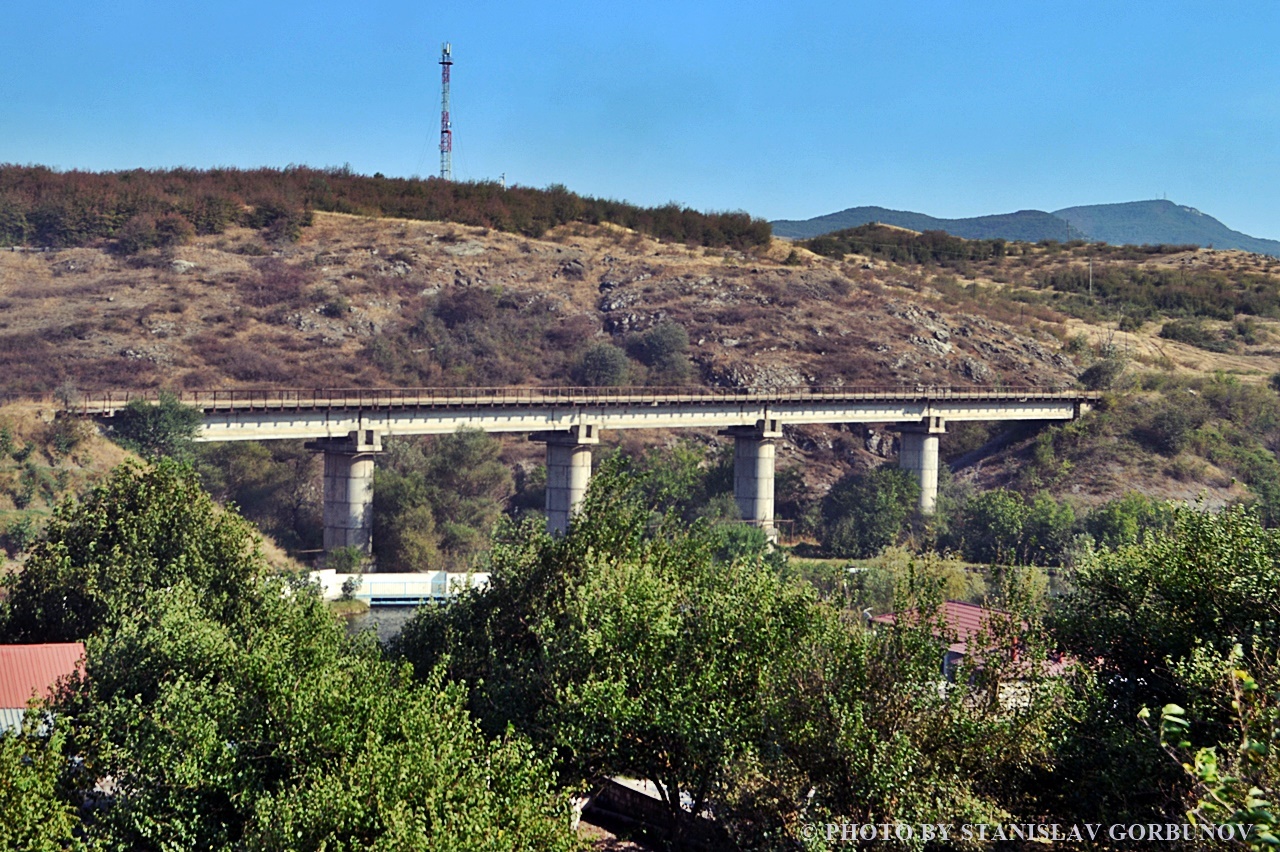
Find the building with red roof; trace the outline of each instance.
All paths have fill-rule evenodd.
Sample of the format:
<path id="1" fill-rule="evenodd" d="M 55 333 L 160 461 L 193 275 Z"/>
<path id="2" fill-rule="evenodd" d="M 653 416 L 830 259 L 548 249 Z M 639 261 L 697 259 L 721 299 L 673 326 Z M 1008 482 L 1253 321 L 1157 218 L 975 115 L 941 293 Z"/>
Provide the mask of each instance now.
<path id="1" fill-rule="evenodd" d="M 962 601 L 946 600 L 941 607 L 942 623 L 935 626 L 935 634 L 947 642 L 943 663 L 943 672 L 950 679 L 961 660 L 969 654 L 969 644 L 976 637 L 989 632 L 994 624 L 1006 625 L 1013 616 L 1006 611 L 987 608 Z M 1059 656 L 1053 655 L 1044 663 L 1043 672 L 1050 675 L 1062 675 L 1068 661 Z M 877 624 L 896 624 L 900 616 L 896 613 L 888 613 L 871 618 L 871 622 Z M 902 615 L 913 620 L 915 616 L 914 611 L 908 610 Z M 1018 660 L 1018 648 L 1014 648 L 1014 660 Z"/>
<path id="2" fill-rule="evenodd" d="M 31 701 L 49 698 L 59 679 L 81 669 L 85 651 L 83 643 L 76 642 L 20 645 L 0 645 L 0 731 L 20 729 L 23 715 Z"/>

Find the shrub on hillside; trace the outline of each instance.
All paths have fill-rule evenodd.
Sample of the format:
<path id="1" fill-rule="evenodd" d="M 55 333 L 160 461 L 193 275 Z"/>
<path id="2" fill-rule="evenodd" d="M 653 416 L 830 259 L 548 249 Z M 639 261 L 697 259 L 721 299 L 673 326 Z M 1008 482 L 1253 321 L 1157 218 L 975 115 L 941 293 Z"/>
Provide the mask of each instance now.
<path id="1" fill-rule="evenodd" d="M 595 387 L 621 386 L 627 381 L 630 363 L 624 351 L 610 343 L 602 342 L 591 347 L 582 353 L 572 370 L 572 376 L 575 382 L 582 386 Z"/>
<path id="2" fill-rule="evenodd" d="M 659 383 L 679 384 L 688 379 L 692 368 L 687 356 L 689 341 L 687 332 L 676 323 L 664 321 L 640 335 L 633 337 L 628 343 L 628 350 L 640 361 L 652 370 L 651 379 Z"/>
<path id="3" fill-rule="evenodd" d="M 1231 351 L 1231 344 L 1219 335 L 1215 334 L 1204 328 L 1203 323 L 1195 319 L 1183 319 L 1167 322 L 1162 326 L 1158 336 L 1162 338 L 1184 343 L 1209 351 L 1222 353 Z"/>

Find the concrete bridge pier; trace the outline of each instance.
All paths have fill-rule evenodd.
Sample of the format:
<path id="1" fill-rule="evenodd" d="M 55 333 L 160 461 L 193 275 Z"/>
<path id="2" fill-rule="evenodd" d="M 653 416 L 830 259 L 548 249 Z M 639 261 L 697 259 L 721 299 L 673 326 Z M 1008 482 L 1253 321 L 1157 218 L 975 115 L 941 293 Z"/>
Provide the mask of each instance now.
<path id="1" fill-rule="evenodd" d="M 899 468 L 913 473 L 920 488 L 918 508 L 922 515 L 931 515 L 936 511 L 938 484 L 940 435 L 945 433 L 945 422 L 940 417 L 929 417 L 918 423 L 899 424 L 894 427 L 900 434 Z"/>
<path id="2" fill-rule="evenodd" d="M 774 492 L 776 440 L 782 436 L 779 420 L 770 418 L 756 422 L 756 426 L 732 427 L 720 433 L 734 437 L 734 498 L 743 520 L 764 530 L 770 541 L 777 541 L 777 531 L 774 525 Z"/>
<path id="3" fill-rule="evenodd" d="M 546 463 L 547 477 L 545 499 L 548 532 L 561 535 L 567 532 L 573 515 L 577 513 L 584 498 L 589 484 L 592 466 L 591 446 L 599 443 L 599 428 L 594 424 L 578 424 L 565 431 L 535 432 L 529 440 L 546 443 Z"/>
<path id="4" fill-rule="evenodd" d="M 352 431 L 346 438 L 328 438 L 306 443 L 306 448 L 324 453 L 323 546 L 326 553 L 340 548 L 355 548 L 366 554 L 371 553 L 374 468 L 374 455 L 381 452 L 381 435 L 375 430 Z"/>

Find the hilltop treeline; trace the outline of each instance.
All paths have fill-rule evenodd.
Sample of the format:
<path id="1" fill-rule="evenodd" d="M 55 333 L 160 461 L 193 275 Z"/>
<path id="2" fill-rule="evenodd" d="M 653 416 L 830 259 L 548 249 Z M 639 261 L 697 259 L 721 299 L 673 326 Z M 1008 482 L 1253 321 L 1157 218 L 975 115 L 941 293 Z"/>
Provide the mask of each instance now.
<path id="1" fill-rule="evenodd" d="M 767 244 L 772 234 L 768 223 L 744 213 L 702 213 L 673 203 L 650 209 L 622 202 L 580 196 L 558 185 L 543 189 L 504 187 L 492 182 L 468 183 L 358 175 L 347 169 L 187 169 L 104 172 L 57 171 L 39 166 L 0 165 L 0 245 L 69 247 L 111 238 L 125 251 L 179 242 L 194 234 L 218 233 L 233 224 L 264 228 L 275 238 L 293 239 L 314 210 L 362 215 L 448 221 L 537 236 L 556 226 L 574 222 L 618 224 L 662 240 L 741 249 Z"/>
<path id="2" fill-rule="evenodd" d="M 953 236 L 942 231 L 927 231 L 918 234 L 907 230 L 872 223 L 855 228 L 838 231 L 799 243 L 817 254 L 838 259 L 847 254 L 881 257 L 896 263 L 949 263 L 959 261 L 982 261 L 1005 257 L 1007 243 L 1004 239 L 982 240 L 968 240 Z"/>

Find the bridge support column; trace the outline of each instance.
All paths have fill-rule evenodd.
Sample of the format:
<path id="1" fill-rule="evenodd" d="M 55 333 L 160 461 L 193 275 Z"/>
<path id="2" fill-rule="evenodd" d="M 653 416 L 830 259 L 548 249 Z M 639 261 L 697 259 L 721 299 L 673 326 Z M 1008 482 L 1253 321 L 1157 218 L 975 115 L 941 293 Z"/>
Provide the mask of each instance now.
<path id="1" fill-rule="evenodd" d="M 381 452 L 381 435 L 373 430 L 361 430 L 350 433 L 347 438 L 337 439 L 331 438 L 308 442 L 306 448 L 324 453 L 323 544 L 326 553 L 341 548 L 355 548 L 366 554 L 371 553 L 374 467 L 374 455 Z"/>
<path id="2" fill-rule="evenodd" d="M 782 435 L 779 421 L 775 419 L 759 421 L 755 427 L 733 427 L 720 433 L 734 437 L 734 495 L 737 506 L 744 521 L 763 529 L 770 541 L 777 541 L 777 531 L 774 524 L 774 487 L 776 448 L 775 441 Z"/>
<path id="3" fill-rule="evenodd" d="M 530 440 L 545 443 L 547 476 L 545 498 L 548 532 L 561 535 L 567 532 L 572 518 L 577 512 L 585 496 L 590 480 L 592 461 L 591 446 L 599 443 L 599 430 L 595 424 L 579 424 L 564 432 L 539 432 L 531 435 Z"/>
<path id="4" fill-rule="evenodd" d="M 938 486 L 940 434 L 945 433 L 945 423 L 941 418 L 931 417 L 920 423 L 900 424 L 894 427 L 900 434 L 899 468 L 913 474 L 919 486 L 920 492 L 918 507 L 922 515 L 932 515 L 936 510 Z"/>

